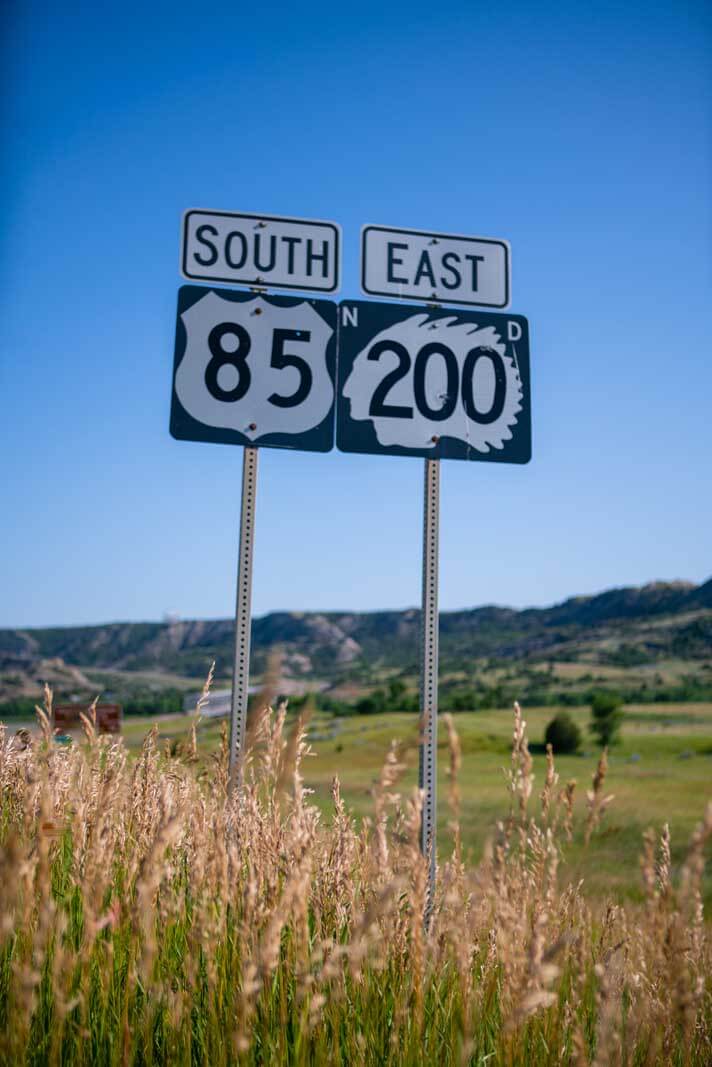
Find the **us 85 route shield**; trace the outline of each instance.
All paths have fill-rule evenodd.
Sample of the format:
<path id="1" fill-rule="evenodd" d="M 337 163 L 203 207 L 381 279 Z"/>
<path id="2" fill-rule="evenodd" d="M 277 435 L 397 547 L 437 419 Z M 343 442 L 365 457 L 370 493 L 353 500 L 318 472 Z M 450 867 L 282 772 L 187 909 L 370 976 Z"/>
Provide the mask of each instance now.
<path id="1" fill-rule="evenodd" d="M 179 289 L 170 430 L 177 439 L 327 452 L 333 448 L 334 427 L 336 342 L 336 303 L 326 300 L 256 295 L 251 293 L 186 285 Z"/>

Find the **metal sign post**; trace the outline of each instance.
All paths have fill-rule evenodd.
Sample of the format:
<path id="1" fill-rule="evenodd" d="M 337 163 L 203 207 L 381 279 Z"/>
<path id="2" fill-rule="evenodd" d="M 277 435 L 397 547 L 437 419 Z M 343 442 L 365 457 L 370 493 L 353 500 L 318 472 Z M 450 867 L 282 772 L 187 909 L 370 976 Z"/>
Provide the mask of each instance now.
<path id="1" fill-rule="evenodd" d="M 426 459 L 424 463 L 424 504 L 421 645 L 421 727 L 419 773 L 419 788 L 424 791 L 421 827 L 421 850 L 428 864 L 428 890 L 424 922 L 429 923 L 435 887 L 436 861 L 436 789 L 437 755 L 438 669 L 438 576 L 440 476 L 439 461 Z"/>
<path id="2" fill-rule="evenodd" d="M 438 590 L 439 460 L 444 459 L 491 462 L 527 463 L 531 456 L 528 326 L 526 318 L 470 309 L 453 311 L 431 304 L 426 307 L 347 300 L 340 303 L 338 370 L 337 445 L 344 452 L 424 457 L 425 462 L 421 663 L 421 724 L 419 782 L 423 797 L 420 843 L 429 876 L 424 922 L 429 925 L 435 891 L 436 859 L 436 785 L 438 686 Z M 397 250 L 405 262 L 406 250 L 402 247 Z"/>
<path id="3" fill-rule="evenodd" d="M 276 296 L 184 285 L 179 291 L 170 428 L 175 439 L 240 445 L 244 447 L 229 754 L 230 789 L 241 782 L 246 730 L 250 657 L 251 599 L 258 447 L 325 452 L 332 450 L 334 434 L 337 310 L 335 302 L 310 298 Z"/>
<path id="4" fill-rule="evenodd" d="M 230 750 L 229 767 L 231 789 L 236 785 L 241 774 L 238 763 L 244 747 L 246 727 L 250 657 L 252 573 L 258 458 L 258 449 L 253 447 L 244 447 L 242 487 L 235 626 L 234 666 L 233 670 L 230 731 Z"/>

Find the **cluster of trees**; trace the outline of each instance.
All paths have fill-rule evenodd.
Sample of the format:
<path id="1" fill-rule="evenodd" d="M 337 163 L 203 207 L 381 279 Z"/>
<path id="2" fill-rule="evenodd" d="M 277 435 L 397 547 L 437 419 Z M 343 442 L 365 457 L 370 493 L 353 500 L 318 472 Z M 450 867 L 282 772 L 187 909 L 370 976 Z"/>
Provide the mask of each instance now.
<path id="1" fill-rule="evenodd" d="M 399 679 L 392 679 L 385 689 L 379 688 L 368 695 L 353 703 L 336 699 L 324 693 L 289 698 L 289 708 L 299 710 L 310 700 L 316 708 L 340 717 L 346 717 L 354 715 L 369 715 L 392 711 L 419 711 L 419 699 L 417 693 L 409 692 L 407 686 Z"/>
<path id="2" fill-rule="evenodd" d="M 183 711 L 183 692 L 175 687 L 155 692 L 148 690 L 130 694 L 122 703 L 125 715 L 146 715 L 179 713 Z"/>
<path id="3" fill-rule="evenodd" d="M 124 715 L 149 715 L 180 713 L 183 709 L 183 694 L 181 690 L 173 687 L 155 691 L 147 689 L 131 691 L 126 694 L 112 693 L 110 698 L 100 694 L 100 701 L 108 700 L 122 704 Z M 43 703 L 40 697 L 18 697 L 0 703 L 0 719 L 34 719 L 36 705 Z M 60 694 L 55 694 L 55 703 L 65 702 L 65 698 Z M 85 695 L 82 700 L 88 703 L 96 693 L 91 696 Z"/>
<path id="4" fill-rule="evenodd" d="M 397 678 L 389 681 L 386 687 L 377 689 L 354 703 L 337 700 L 324 693 L 289 698 L 290 708 L 297 710 L 310 700 L 319 709 L 338 716 L 369 715 L 387 712 L 418 712 L 419 700 L 417 693 L 410 692 L 402 680 Z M 591 709 L 589 728 L 599 745 L 608 746 L 616 742 L 623 718 L 624 695 L 610 690 L 598 690 L 590 693 L 588 701 Z M 145 715 L 179 713 L 183 710 L 183 693 L 175 687 L 155 692 L 147 690 L 134 692 L 122 701 L 125 715 Z M 441 710 L 460 711 L 505 706 L 511 700 L 496 687 L 490 690 L 446 690 L 440 703 Z M 581 746 L 581 729 L 566 711 L 561 711 L 548 722 L 544 741 L 551 744 L 555 754 L 575 753 Z M 0 704 L 0 718 L 30 718 L 34 716 L 35 699 L 29 697 L 23 697 Z"/>
<path id="5" fill-rule="evenodd" d="M 378 689 L 357 702 L 355 706 L 356 713 L 362 715 L 377 714 L 390 711 L 417 711 L 419 707 L 419 699 L 416 693 L 409 693 L 405 684 L 399 679 L 392 679 L 386 689 Z"/>
<path id="6" fill-rule="evenodd" d="M 10 719 L 14 718 L 23 719 L 34 719 L 35 713 L 35 705 L 41 702 L 38 698 L 26 697 L 17 697 L 0 703 L 0 719 Z"/>
<path id="7" fill-rule="evenodd" d="M 614 692 L 602 690 L 594 694 L 591 704 L 591 716 L 589 728 L 602 748 L 614 744 L 618 737 L 623 717 L 621 696 Z M 548 723 L 545 734 L 545 744 L 551 744 L 555 754 L 575 753 L 579 749 L 581 742 L 581 730 L 566 711 L 559 713 Z"/>
<path id="8" fill-rule="evenodd" d="M 708 681 L 695 675 L 682 678 L 678 684 L 671 684 L 641 685 L 620 688 L 619 694 L 623 703 L 676 703 L 712 701 L 712 679 Z M 584 706 L 592 704 L 596 690 L 587 689 L 582 691 L 563 691 L 539 694 L 524 691 L 520 699 L 526 704 L 539 706 L 559 705 L 572 706 Z"/>
<path id="9" fill-rule="evenodd" d="M 289 707 L 294 710 L 302 708 L 307 701 L 312 701 L 317 708 L 337 716 L 366 715 L 379 714 L 385 712 L 417 712 L 419 708 L 418 694 L 409 691 L 401 679 L 392 679 L 385 688 L 380 688 L 355 703 L 340 701 L 322 693 L 289 699 Z M 591 712 L 589 729 L 601 747 L 615 744 L 623 718 L 622 706 L 624 702 L 621 694 L 608 690 L 596 690 L 589 697 Z M 555 754 L 575 753 L 581 747 L 582 735 L 579 726 L 566 711 L 560 711 L 549 723 L 546 729 L 545 741 L 552 744 Z M 472 700 L 463 698 L 462 707 L 446 693 L 440 704 L 440 711 L 479 710 Z M 491 706 L 503 707 L 508 701 L 498 701 Z"/>
<path id="10" fill-rule="evenodd" d="M 441 688 L 440 707 L 446 711 L 483 710 L 508 706 L 516 699 L 528 706 L 557 706 L 580 707 L 590 706 L 601 688 L 601 680 L 590 673 L 582 676 L 570 685 L 563 685 L 553 672 L 513 666 L 511 670 L 503 674 L 495 684 L 477 683 L 468 686 L 461 683 L 446 685 Z M 622 703 L 672 703 L 712 701 L 712 673 L 703 667 L 699 671 L 685 675 L 673 683 L 666 683 L 660 674 L 649 681 L 620 687 L 619 692 Z M 492 662 L 490 668 L 502 667 L 502 663 Z"/>

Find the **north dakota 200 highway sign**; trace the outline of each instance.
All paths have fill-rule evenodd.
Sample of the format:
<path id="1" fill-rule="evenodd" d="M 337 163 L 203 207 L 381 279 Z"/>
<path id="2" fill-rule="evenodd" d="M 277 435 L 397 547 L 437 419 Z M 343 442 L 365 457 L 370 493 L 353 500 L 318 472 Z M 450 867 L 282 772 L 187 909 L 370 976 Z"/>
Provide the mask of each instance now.
<path id="1" fill-rule="evenodd" d="M 337 445 L 341 451 L 525 464 L 531 457 L 531 432 L 528 322 L 523 316 L 466 310 L 427 310 L 419 307 L 363 301 L 344 301 L 340 304 L 337 433 Z"/>

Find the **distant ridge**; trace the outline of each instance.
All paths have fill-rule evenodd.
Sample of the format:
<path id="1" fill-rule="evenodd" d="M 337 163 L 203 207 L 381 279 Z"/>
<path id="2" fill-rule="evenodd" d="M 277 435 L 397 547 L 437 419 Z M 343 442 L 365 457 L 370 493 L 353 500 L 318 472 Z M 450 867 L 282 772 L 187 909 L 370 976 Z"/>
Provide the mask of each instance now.
<path id="1" fill-rule="evenodd" d="M 444 667 L 480 657 L 504 659 L 579 658 L 585 648 L 603 642 L 609 655 L 622 646 L 651 661 L 673 655 L 694 659 L 712 657 L 712 581 L 697 585 L 683 581 L 652 582 L 640 587 L 614 588 L 593 596 L 575 596 L 549 608 L 515 609 L 491 605 L 441 614 L 441 662 Z M 73 667 L 113 670 L 156 670 L 203 678 L 210 660 L 217 659 L 218 673 L 228 673 L 231 662 L 232 619 L 107 624 L 77 627 L 0 629 L 0 672 L 31 670 L 39 661 L 56 660 Z M 416 664 L 419 612 L 413 608 L 401 611 L 351 612 L 273 612 L 253 620 L 254 667 L 259 671 L 270 648 L 281 646 L 287 670 L 296 676 L 337 676 L 352 673 L 358 664 L 404 668 Z"/>

